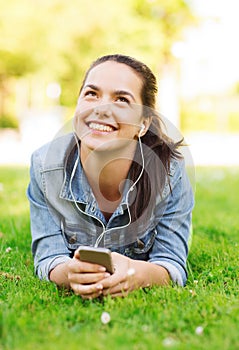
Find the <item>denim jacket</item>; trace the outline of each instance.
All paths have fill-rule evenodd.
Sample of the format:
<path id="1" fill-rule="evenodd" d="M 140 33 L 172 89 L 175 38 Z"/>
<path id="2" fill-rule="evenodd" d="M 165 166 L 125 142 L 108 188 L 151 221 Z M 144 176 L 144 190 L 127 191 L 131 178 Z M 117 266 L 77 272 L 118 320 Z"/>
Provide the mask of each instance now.
<path id="1" fill-rule="evenodd" d="M 148 214 L 136 223 L 129 223 L 128 198 L 128 187 L 126 183 L 120 204 L 107 222 L 101 212 L 82 168 L 80 161 L 77 163 L 78 152 L 73 134 L 67 134 L 36 150 L 32 155 L 30 173 L 30 182 L 27 193 L 30 204 L 32 243 L 32 251 L 34 258 L 35 271 L 39 278 L 49 280 L 49 272 L 57 265 L 65 262 L 72 257 L 75 249 L 80 245 L 95 245 L 97 238 L 101 237 L 99 245 L 104 246 L 131 258 L 148 261 L 166 268 L 173 282 L 183 286 L 186 282 L 187 278 L 186 262 L 188 253 L 188 244 L 190 233 L 192 210 L 194 202 L 192 189 L 185 170 L 184 161 L 172 159 L 169 172 L 170 184 L 166 181 L 162 194 L 156 197 L 155 204 Z"/>

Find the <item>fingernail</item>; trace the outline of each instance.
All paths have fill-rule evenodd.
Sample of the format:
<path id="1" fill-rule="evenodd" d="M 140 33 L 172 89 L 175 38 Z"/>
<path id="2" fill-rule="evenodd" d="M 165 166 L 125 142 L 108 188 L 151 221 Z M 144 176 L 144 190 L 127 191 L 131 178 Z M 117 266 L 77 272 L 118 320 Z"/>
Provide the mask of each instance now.
<path id="1" fill-rule="evenodd" d="M 106 268 L 102 266 L 101 266 L 97 269 L 101 272 L 105 272 L 106 270 Z"/>
<path id="2" fill-rule="evenodd" d="M 110 273 L 105 273 L 104 276 L 105 278 L 110 276 Z"/>
<path id="3" fill-rule="evenodd" d="M 102 290 L 103 288 L 102 284 L 100 284 L 96 286 L 97 291 L 98 290 Z"/>

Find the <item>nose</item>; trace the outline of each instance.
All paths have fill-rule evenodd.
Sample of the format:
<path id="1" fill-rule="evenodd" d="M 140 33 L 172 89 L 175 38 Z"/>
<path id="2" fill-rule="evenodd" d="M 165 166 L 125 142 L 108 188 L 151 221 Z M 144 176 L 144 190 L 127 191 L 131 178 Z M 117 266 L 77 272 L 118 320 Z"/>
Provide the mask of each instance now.
<path id="1" fill-rule="evenodd" d="M 94 112 L 99 118 L 104 117 L 102 118 L 107 117 L 113 116 L 112 115 L 112 108 L 111 104 L 105 104 L 101 103 L 103 104 L 98 105 L 94 108 Z"/>

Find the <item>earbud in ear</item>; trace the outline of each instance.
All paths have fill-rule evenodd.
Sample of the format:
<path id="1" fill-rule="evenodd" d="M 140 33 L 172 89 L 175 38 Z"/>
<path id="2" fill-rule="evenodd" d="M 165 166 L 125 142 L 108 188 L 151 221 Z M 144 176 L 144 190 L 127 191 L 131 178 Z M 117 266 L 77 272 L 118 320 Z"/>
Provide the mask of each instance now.
<path id="1" fill-rule="evenodd" d="M 145 125 L 143 124 L 141 124 L 140 132 L 139 133 L 139 137 L 141 137 L 143 132 L 145 128 Z"/>

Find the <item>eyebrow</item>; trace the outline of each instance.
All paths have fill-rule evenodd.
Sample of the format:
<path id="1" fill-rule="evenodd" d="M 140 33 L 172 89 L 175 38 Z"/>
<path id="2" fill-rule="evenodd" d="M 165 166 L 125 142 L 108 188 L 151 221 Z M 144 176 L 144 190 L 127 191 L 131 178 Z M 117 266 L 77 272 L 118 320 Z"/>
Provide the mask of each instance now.
<path id="1" fill-rule="evenodd" d="M 83 89 L 88 88 L 88 87 L 93 89 L 94 90 L 99 91 L 100 90 L 99 87 L 95 86 L 97 85 L 90 84 L 88 84 L 84 86 Z"/>
<path id="2" fill-rule="evenodd" d="M 116 90 L 115 89 L 114 94 L 118 96 L 121 95 L 127 95 L 131 97 L 134 101 L 136 101 L 134 95 L 128 91 L 124 90 Z M 93 84 L 88 84 L 84 86 L 83 89 L 88 88 L 90 88 L 97 91 L 100 91 L 100 88 L 97 86 Z"/>
<path id="3" fill-rule="evenodd" d="M 117 95 L 126 95 L 130 96 L 135 102 L 135 99 L 133 95 L 133 94 L 130 93 L 130 92 L 123 90 L 116 90 L 115 93 Z"/>

